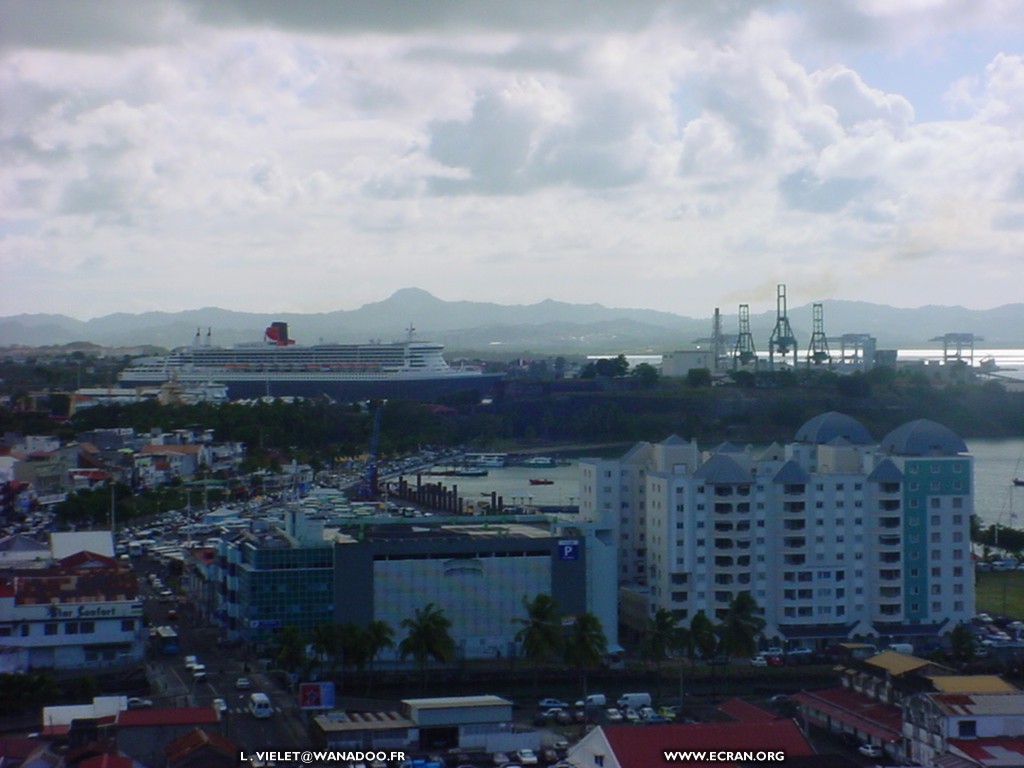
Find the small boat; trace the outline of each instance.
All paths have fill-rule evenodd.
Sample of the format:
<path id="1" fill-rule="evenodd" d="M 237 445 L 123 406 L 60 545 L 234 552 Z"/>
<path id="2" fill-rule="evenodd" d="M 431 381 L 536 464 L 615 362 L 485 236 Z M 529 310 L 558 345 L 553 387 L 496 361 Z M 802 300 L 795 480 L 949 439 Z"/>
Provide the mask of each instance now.
<path id="1" fill-rule="evenodd" d="M 1016 478 L 1014 478 L 1012 482 L 1014 486 L 1024 486 L 1024 479 Z"/>
<path id="2" fill-rule="evenodd" d="M 544 478 L 530 478 L 529 481 L 530 485 L 550 485 L 554 483 L 554 481 L 550 479 Z"/>

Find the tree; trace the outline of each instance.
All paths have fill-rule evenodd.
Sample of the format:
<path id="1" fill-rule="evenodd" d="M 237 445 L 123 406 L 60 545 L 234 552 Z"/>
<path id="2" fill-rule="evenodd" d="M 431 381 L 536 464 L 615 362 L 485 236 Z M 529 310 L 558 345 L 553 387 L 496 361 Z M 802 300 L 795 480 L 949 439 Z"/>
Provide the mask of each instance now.
<path id="1" fill-rule="evenodd" d="M 686 381 L 689 387 L 694 388 L 706 387 L 711 386 L 712 380 L 711 370 L 707 368 L 695 368 L 687 371 Z"/>
<path id="2" fill-rule="evenodd" d="M 400 625 L 408 631 L 407 636 L 399 643 L 399 651 L 402 658 L 412 656 L 420 667 L 422 686 L 426 685 L 427 661 L 432 658 L 443 663 L 454 659 L 455 645 L 450 633 L 451 622 L 444 614 L 443 609 L 436 607 L 434 603 L 428 603 L 424 608 L 415 610 L 415 617 L 404 619 Z"/>
<path id="3" fill-rule="evenodd" d="M 299 628 L 294 626 L 288 626 L 283 628 L 279 636 L 279 647 L 277 655 L 277 661 L 280 667 L 290 672 L 295 671 L 303 662 L 305 658 L 305 641 Z"/>
<path id="4" fill-rule="evenodd" d="M 369 663 L 372 683 L 373 662 L 385 648 L 394 647 L 394 631 L 392 627 L 382 620 L 372 620 L 365 630 L 365 646 L 367 659 Z"/>
<path id="5" fill-rule="evenodd" d="M 340 647 L 339 640 L 339 633 L 337 625 L 331 624 L 318 624 L 311 629 L 310 636 L 310 643 L 318 661 L 322 663 L 325 656 L 331 660 L 331 675 L 333 673 Z"/>
<path id="6" fill-rule="evenodd" d="M 702 609 L 692 617 L 689 629 L 693 651 L 699 654 L 702 659 L 709 659 L 713 657 L 717 646 L 717 640 L 713 624 Z"/>
<path id="7" fill-rule="evenodd" d="M 961 622 L 952 631 L 950 635 L 952 657 L 958 661 L 967 662 L 972 660 L 975 656 L 974 645 L 974 637 L 969 626 Z"/>
<path id="8" fill-rule="evenodd" d="M 657 368 L 649 363 L 638 363 L 630 372 L 630 376 L 636 379 L 645 387 L 652 387 L 658 382 L 660 375 Z"/>
<path id="9" fill-rule="evenodd" d="M 607 652 L 607 640 L 600 621 L 598 617 L 592 613 L 584 612 L 576 616 L 571 632 L 564 646 L 566 661 L 576 667 L 581 676 L 583 691 L 587 690 L 587 671 L 600 665 L 604 659 Z"/>
<path id="10" fill-rule="evenodd" d="M 557 604 L 551 596 L 546 594 L 539 594 L 531 601 L 525 596 L 521 599 L 527 617 L 511 619 L 513 623 L 520 625 L 520 629 L 515 633 L 515 639 L 522 647 L 524 656 L 534 662 L 534 685 L 537 680 L 537 670 L 542 662 L 560 649 L 562 644 L 560 613 Z"/>
<path id="11" fill-rule="evenodd" d="M 731 657 L 740 656 L 752 656 L 756 651 L 757 643 L 756 638 L 765 625 L 765 620 L 758 615 L 759 607 L 750 592 L 742 591 L 731 602 L 727 612 L 719 628 L 722 648 L 725 653 Z"/>
<path id="12" fill-rule="evenodd" d="M 663 608 L 658 608 L 653 616 L 649 618 L 642 643 L 641 649 L 643 657 L 649 661 L 653 661 L 655 665 L 660 695 L 661 677 L 661 666 L 668 656 L 670 650 L 674 648 L 679 638 L 676 616 L 670 610 Z"/>

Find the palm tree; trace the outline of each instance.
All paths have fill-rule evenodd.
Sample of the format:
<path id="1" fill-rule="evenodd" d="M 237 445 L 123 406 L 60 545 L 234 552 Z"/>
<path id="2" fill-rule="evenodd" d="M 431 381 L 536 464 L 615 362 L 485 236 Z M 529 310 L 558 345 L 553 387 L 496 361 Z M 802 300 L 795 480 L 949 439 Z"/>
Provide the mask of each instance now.
<path id="1" fill-rule="evenodd" d="M 757 602 L 748 591 L 743 591 L 732 600 L 720 627 L 723 651 L 731 657 L 738 656 L 751 656 L 757 651 L 757 636 L 767 623 L 759 614 L 759 608 Z"/>
<path id="2" fill-rule="evenodd" d="M 394 647 L 394 631 L 390 625 L 382 620 L 372 620 L 365 629 L 365 646 L 367 659 L 369 663 L 370 677 L 368 688 L 372 685 L 373 673 L 373 662 L 385 648 Z"/>
<path id="3" fill-rule="evenodd" d="M 714 655 L 717 645 L 717 639 L 715 635 L 714 626 L 702 609 L 692 617 L 689 630 L 691 638 L 691 653 L 698 651 L 702 659 L 710 659 Z"/>
<path id="4" fill-rule="evenodd" d="M 527 618 L 513 618 L 512 622 L 521 626 L 514 636 L 516 642 L 521 644 L 524 656 L 534 662 L 534 686 L 536 690 L 539 667 L 542 661 L 559 651 L 563 642 L 560 614 L 557 604 L 551 596 L 546 594 L 538 594 L 532 602 L 524 596 L 522 600 Z"/>
<path id="5" fill-rule="evenodd" d="M 416 661 L 420 669 L 422 686 L 426 686 L 427 661 L 431 658 L 439 662 L 447 662 L 453 660 L 455 653 L 455 645 L 450 633 L 451 622 L 444 614 L 443 609 L 438 608 L 431 602 L 421 609 L 416 609 L 414 617 L 405 619 L 401 622 L 401 626 L 408 630 L 407 636 L 399 643 L 399 652 L 403 659 L 411 655 Z"/>
<path id="6" fill-rule="evenodd" d="M 338 637 L 338 650 L 342 659 L 342 667 L 343 671 L 349 668 L 361 669 L 367 661 L 367 644 L 366 631 L 360 626 L 352 622 L 347 622 L 337 627 Z"/>
<path id="7" fill-rule="evenodd" d="M 659 689 L 658 693 L 660 698 L 661 674 L 661 666 L 676 643 L 678 630 L 676 617 L 670 609 L 658 608 L 655 613 L 648 621 L 641 647 L 642 656 L 649 661 L 653 661 L 655 665 Z"/>
<path id="8" fill-rule="evenodd" d="M 290 672 L 294 671 L 302 664 L 305 657 L 305 641 L 299 628 L 294 626 L 288 626 L 283 628 L 279 636 L 279 648 L 277 656 L 277 661 L 280 667 Z"/>
<path id="9" fill-rule="evenodd" d="M 584 694 L 587 690 L 587 670 L 599 666 L 604 659 L 607 652 L 607 640 L 599 618 L 592 613 L 585 612 L 576 616 L 570 635 L 565 644 L 565 653 L 566 661 L 575 666 L 580 673 Z"/>
<path id="10" fill-rule="evenodd" d="M 311 629 L 310 636 L 310 643 L 318 661 L 322 664 L 324 657 L 328 657 L 331 661 L 330 674 L 333 675 L 339 649 L 339 637 L 338 626 L 333 624 L 318 624 Z"/>

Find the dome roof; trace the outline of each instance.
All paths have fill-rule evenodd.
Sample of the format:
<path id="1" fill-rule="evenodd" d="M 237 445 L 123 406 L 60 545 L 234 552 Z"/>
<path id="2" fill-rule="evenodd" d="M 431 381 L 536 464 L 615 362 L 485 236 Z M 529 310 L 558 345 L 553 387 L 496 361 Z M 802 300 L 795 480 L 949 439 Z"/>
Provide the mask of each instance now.
<path id="1" fill-rule="evenodd" d="M 910 456 L 953 456 L 968 452 L 967 446 L 959 436 L 947 427 L 927 419 L 921 419 L 901 425 L 886 435 L 881 444 L 882 450 L 891 454 Z"/>
<path id="2" fill-rule="evenodd" d="M 797 432 L 795 438 L 796 442 L 819 444 L 829 443 L 838 438 L 842 438 L 852 444 L 869 445 L 874 442 L 869 432 L 860 422 L 845 414 L 832 411 L 814 417 L 805 423 Z"/>

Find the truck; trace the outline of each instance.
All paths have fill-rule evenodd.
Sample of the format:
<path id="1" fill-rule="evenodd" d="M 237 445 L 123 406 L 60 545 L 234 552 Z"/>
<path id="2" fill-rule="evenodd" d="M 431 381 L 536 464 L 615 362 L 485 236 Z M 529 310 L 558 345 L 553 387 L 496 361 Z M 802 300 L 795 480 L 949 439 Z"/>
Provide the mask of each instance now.
<path id="1" fill-rule="evenodd" d="M 638 710 L 644 706 L 651 706 L 652 702 L 651 694 L 644 692 L 636 692 L 634 693 L 625 693 L 621 695 L 617 701 L 617 704 L 620 709 L 629 709 Z"/>

